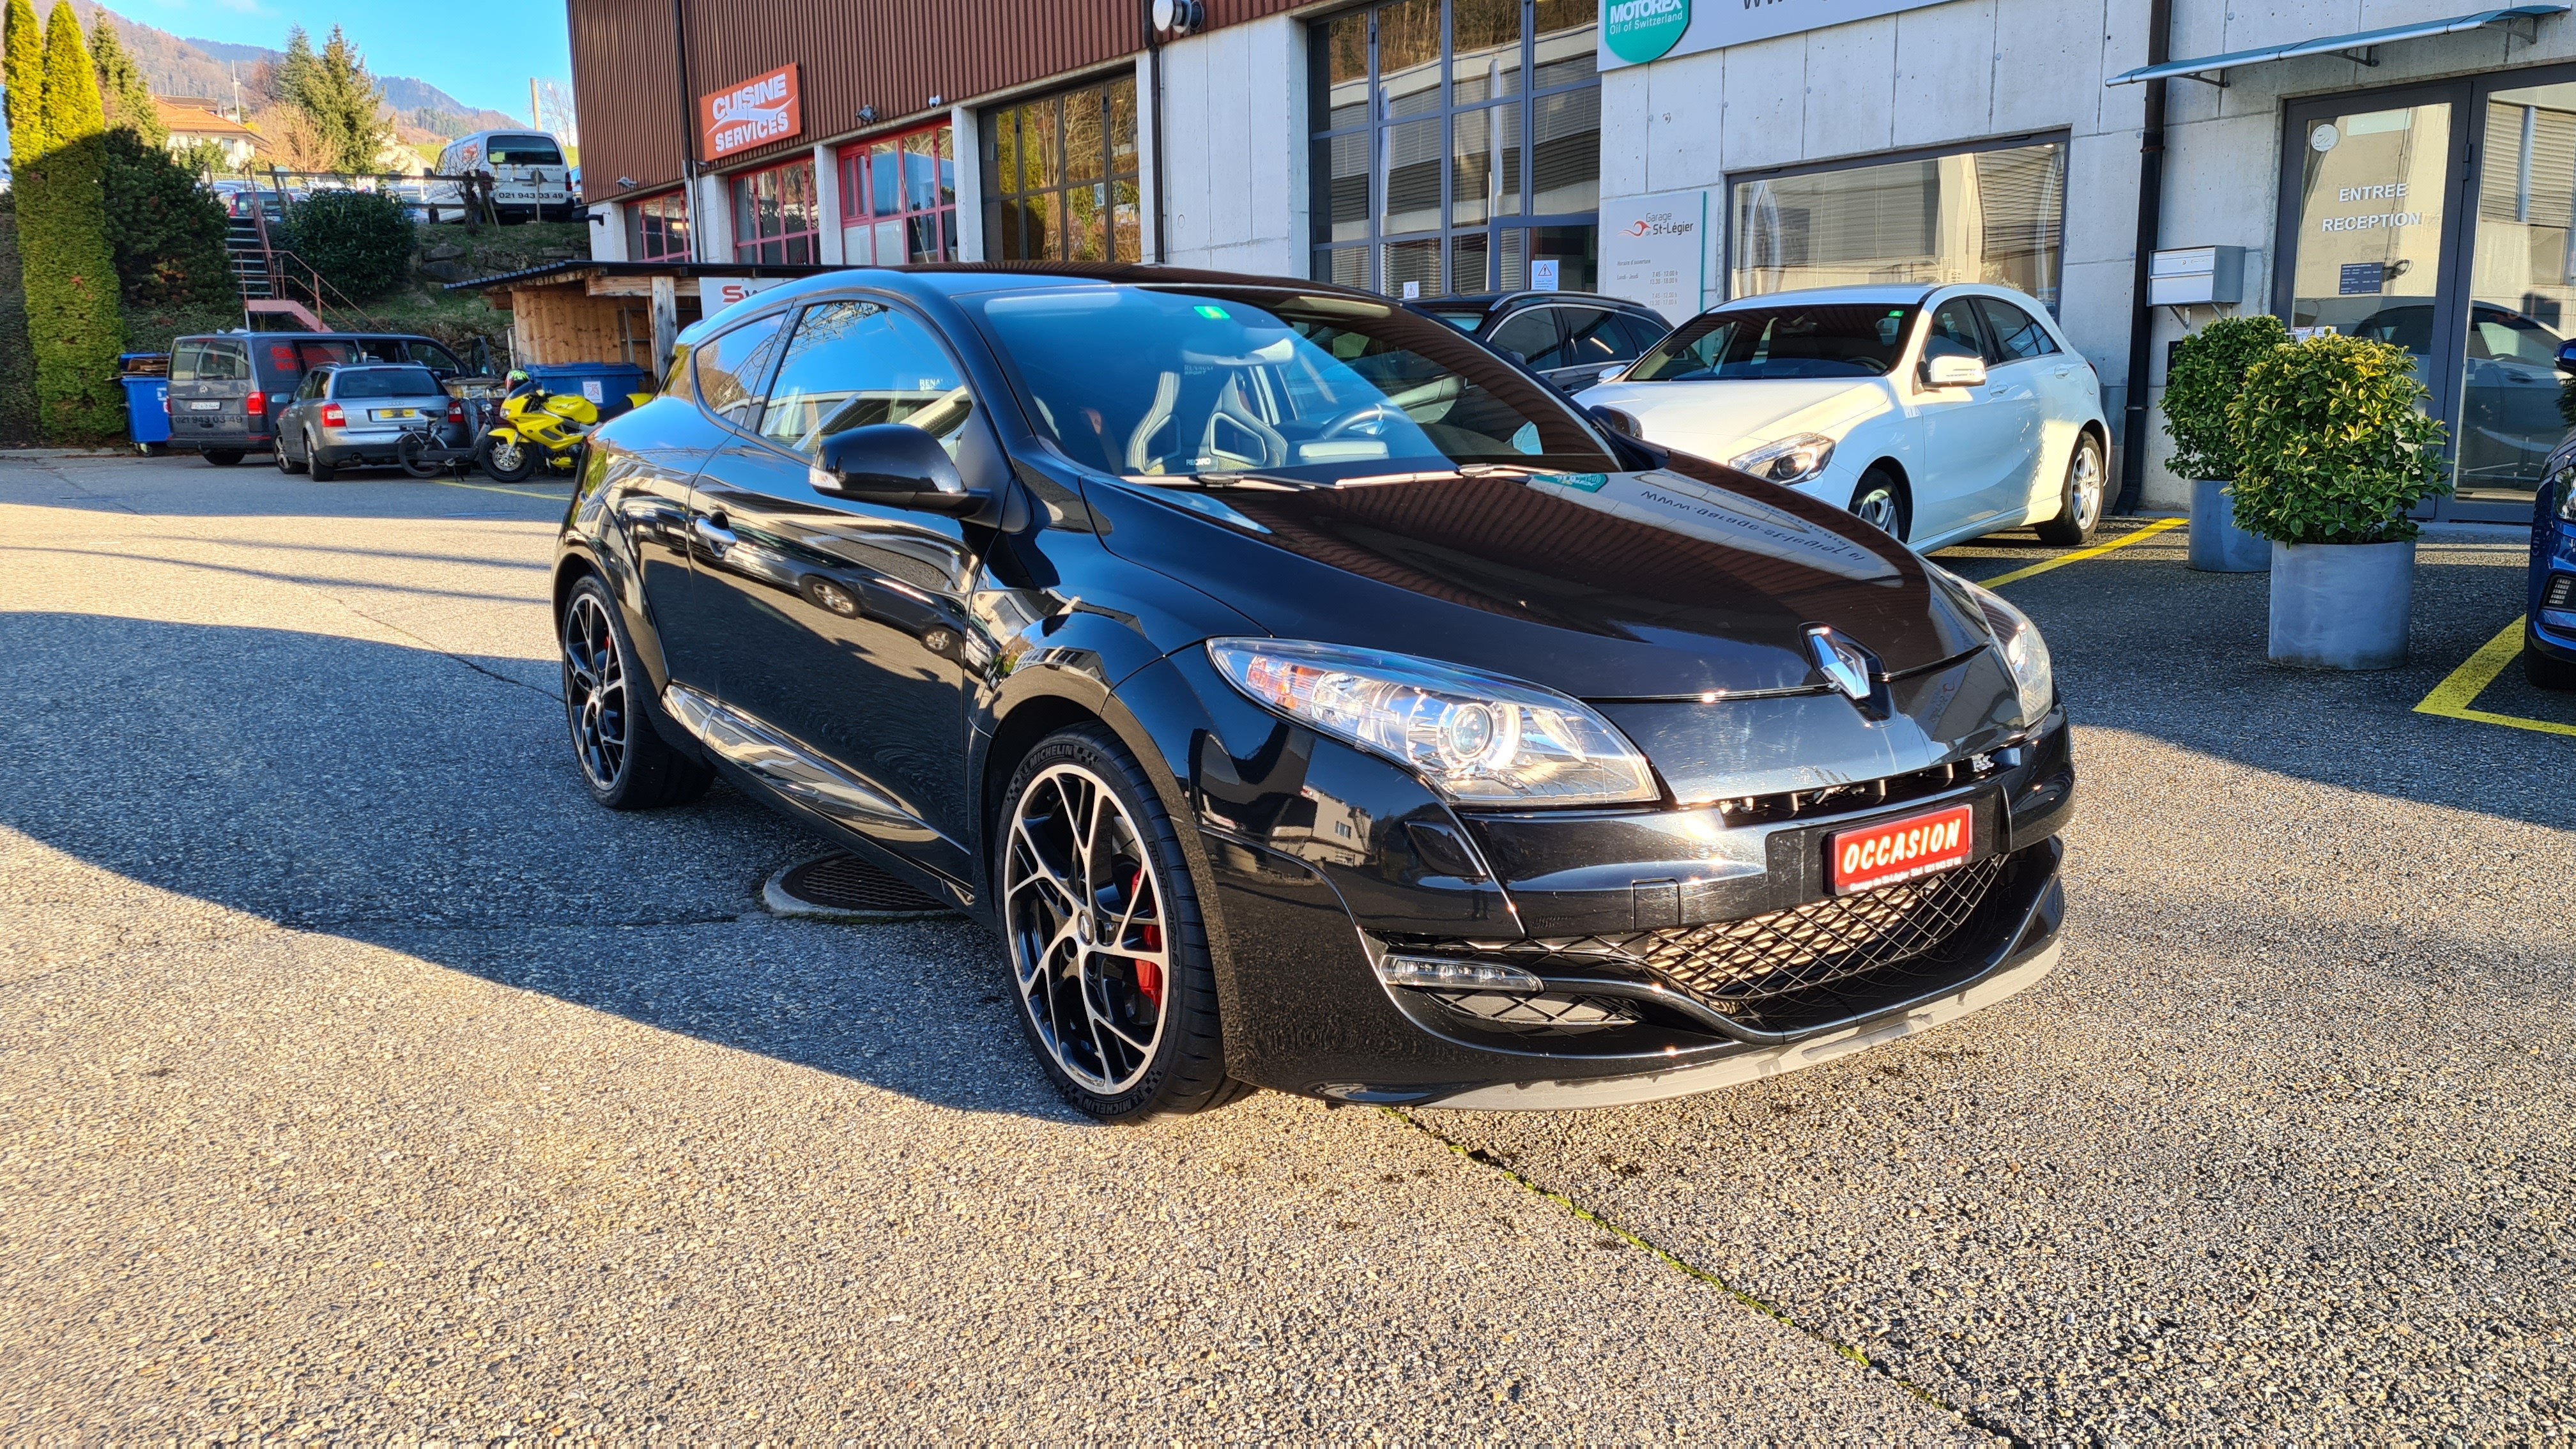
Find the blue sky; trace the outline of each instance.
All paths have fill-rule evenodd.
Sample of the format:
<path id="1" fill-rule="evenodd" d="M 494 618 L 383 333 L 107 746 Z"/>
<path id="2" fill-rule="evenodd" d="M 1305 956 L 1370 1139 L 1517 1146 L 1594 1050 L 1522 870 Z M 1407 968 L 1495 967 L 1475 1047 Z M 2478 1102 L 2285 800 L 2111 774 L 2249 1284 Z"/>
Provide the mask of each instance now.
<path id="1" fill-rule="evenodd" d="M 528 79 L 532 76 L 570 81 L 567 12 L 562 0 L 337 0 L 105 0 L 109 8 L 126 17 L 183 36 L 283 48 L 288 26 L 302 25 L 319 45 L 335 23 L 342 27 L 375 73 L 409 75 L 429 82 L 468 104 L 524 116 L 528 108 Z"/>

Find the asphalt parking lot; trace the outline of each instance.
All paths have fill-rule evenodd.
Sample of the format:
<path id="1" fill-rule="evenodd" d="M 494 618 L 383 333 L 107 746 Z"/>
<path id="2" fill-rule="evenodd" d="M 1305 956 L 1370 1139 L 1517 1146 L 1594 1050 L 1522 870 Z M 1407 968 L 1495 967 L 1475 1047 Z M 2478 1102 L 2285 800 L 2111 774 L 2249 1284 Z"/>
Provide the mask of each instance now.
<path id="1" fill-rule="evenodd" d="M 996 943 L 960 923 L 843 927 L 765 917 L 758 885 L 814 843 L 738 794 L 640 818 L 591 808 L 564 747 L 543 587 L 561 489 L 425 484 L 374 471 L 319 485 L 248 464 L 0 457 L 0 1438 L 1051 1438 L 2531 1441 L 2576 1435 L 2576 1224 L 2571 1224 L 2576 737 L 2576 698 L 2536 694 L 2510 668 L 2474 693 L 2493 723 L 2416 710 L 2520 612 L 2522 544 L 2508 533 L 2428 539 L 2420 558 L 2413 665 L 2381 676 L 2307 676 L 2264 663 L 2264 579 L 2188 572 L 2179 529 L 2034 574 L 2057 555 L 2016 534 L 1943 557 L 2002 586 L 2045 627 L 2081 736 L 2065 962 L 2044 985 L 1970 1020 L 1806 1072 L 1696 1099 L 1583 1114 L 1390 1113 L 1263 1094 L 1200 1120 L 1104 1130 L 1057 1106 L 1014 1032 Z"/>

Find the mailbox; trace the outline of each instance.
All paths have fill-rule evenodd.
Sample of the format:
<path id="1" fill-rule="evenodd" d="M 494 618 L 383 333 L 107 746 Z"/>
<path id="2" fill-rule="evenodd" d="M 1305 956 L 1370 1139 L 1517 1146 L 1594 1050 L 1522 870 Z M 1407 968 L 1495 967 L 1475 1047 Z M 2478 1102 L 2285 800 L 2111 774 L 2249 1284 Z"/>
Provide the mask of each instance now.
<path id="1" fill-rule="evenodd" d="M 2149 298 L 2152 305 L 2167 306 L 2235 304 L 2241 301 L 2245 250 L 2242 246 L 2206 246 L 2155 251 L 2151 256 Z"/>

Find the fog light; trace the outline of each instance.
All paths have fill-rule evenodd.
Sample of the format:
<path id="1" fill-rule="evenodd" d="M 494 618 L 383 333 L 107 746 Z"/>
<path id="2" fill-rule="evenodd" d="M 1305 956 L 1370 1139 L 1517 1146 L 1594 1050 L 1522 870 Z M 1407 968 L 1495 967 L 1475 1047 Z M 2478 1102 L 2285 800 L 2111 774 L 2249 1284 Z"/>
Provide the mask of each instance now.
<path id="1" fill-rule="evenodd" d="M 1478 989 L 1537 994 L 1545 989 L 1540 977 L 1519 968 L 1495 963 L 1422 956 L 1389 954 L 1378 962 L 1379 975 L 1389 985 L 1456 990 Z"/>

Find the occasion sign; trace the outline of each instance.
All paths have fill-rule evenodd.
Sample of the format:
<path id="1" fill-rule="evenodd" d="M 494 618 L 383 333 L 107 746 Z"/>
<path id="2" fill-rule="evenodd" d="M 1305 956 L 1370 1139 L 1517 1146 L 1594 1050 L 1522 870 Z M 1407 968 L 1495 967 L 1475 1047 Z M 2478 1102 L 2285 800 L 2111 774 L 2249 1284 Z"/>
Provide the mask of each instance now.
<path id="1" fill-rule="evenodd" d="M 1603 0 L 1599 65 L 1605 69 L 1732 46 L 1882 16 L 1939 3 L 1946 0 L 1721 0 L 1695 8 L 1688 0 Z"/>
<path id="2" fill-rule="evenodd" d="M 725 90 L 700 96 L 699 105 L 703 158 L 712 161 L 800 134 L 802 127 L 798 67 L 793 63 Z"/>

